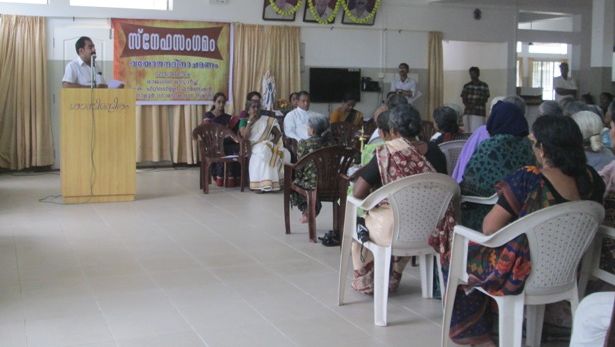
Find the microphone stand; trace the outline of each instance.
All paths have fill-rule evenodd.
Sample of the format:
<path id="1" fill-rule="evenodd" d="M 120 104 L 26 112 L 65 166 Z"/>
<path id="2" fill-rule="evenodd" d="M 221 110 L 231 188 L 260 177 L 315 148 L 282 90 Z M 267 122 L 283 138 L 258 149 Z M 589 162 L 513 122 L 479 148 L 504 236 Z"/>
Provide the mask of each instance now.
<path id="1" fill-rule="evenodd" d="M 90 88 L 93 89 L 96 87 L 96 78 L 95 63 L 96 55 L 92 53 L 90 61 L 91 75 L 91 81 Z"/>

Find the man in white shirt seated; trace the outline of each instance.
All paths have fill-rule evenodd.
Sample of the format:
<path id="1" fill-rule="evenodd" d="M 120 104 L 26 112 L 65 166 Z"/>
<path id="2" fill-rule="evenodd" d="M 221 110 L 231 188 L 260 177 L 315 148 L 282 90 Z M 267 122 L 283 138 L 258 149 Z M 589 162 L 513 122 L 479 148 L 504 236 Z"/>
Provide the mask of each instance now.
<path id="1" fill-rule="evenodd" d="M 298 106 L 287 114 L 284 119 L 284 135 L 289 138 L 292 138 L 298 141 L 304 140 L 309 138 L 308 131 L 308 120 L 312 114 L 320 115 L 318 113 L 309 111 L 310 101 L 310 94 L 306 91 L 299 92 Z"/>
<path id="2" fill-rule="evenodd" d="M 399 79 L 395 78 L 391 84 L 391 90 L 389 91 L 405 96 L 409 103 L 411 103 L 416 94 L 416 89 L 417 85 L 416 81 L 408 76 L 409 68 L 408 64 L 402 62 L 399 66 Z"/>
<path id="3" fill-rule="evenodd" d="M 78 39 L 75 46 L 78 56 L 67 64 L 62 81 L 63 87 L 68 88 L 89 88 L 93 86 L 97 88 L 107 88 L 107 84 L 102 75 L 97 73 L 95 66 L 91 66 L 95 58 L 96 50 L 92 40 L 88 37 L 83 36 Z M 95 76 L 94 84 L 92 84 L 92 76 Z"/>
<path id="4" fill-rule="evenodd" d="M 568 76 L 569 70 L 569 66 L 567 62 L 562 62 L 559 67 L 560 67 L 561 76 L 553 78 L 553 87 L 555 91 L 555 100 L 558 102 L 566 98 L 577 99 L 577 94 L 578 88 L 574 79 Z"/>

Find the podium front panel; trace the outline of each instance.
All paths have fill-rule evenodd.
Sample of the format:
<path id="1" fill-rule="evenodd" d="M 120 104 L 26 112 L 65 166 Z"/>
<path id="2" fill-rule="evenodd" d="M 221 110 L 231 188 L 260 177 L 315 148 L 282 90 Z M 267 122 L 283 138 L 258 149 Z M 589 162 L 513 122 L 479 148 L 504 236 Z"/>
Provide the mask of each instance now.
<path id="1" fill-rule="evenodd" d="M 69 203 L 124 201 L 134 200 L 136 188 L 136 154 L 135 91 L 127 89 L 94 89 L 66 88 L 61 91 L 61 179 L 64 202 Z"/>

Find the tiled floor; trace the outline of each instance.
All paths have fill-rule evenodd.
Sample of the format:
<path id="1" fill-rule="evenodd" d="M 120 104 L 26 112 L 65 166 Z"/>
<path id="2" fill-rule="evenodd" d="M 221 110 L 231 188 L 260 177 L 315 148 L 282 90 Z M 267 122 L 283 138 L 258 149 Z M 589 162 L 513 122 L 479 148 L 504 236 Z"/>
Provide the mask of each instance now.
<path id="1" fill-rule="evenodd" d="M 61 206 L 61 199 L 47 198 L 50 203 L 38 202 L 43 198 L 60 193 L 60 177 L 57 173 L 25 176 L 0 175 L 0 346 L 52 347 L 57 346 L 162 346 L 439 346 L 441 302 L 421 298 L 417 268 L 408 268 L 399 291 L 389 299 L 389 327 L 374 327 L 372 298 L 348 292 L 349 305 L 337 307 L 337 278 L 339 250 L 308 242 L 306 225 L 297 224 L 298 214 L 293 210 L 293 235 L 284 235 L 282 194 L 258 194 L 213 188 L 208 196 L 197 190 L 198 169 L 162 169 L 137 173 L 138 193 L 136 202 Z M 318 230 L 321 234 L 331 227 L 330 207 L 326 205 L 318 221 Z"/>

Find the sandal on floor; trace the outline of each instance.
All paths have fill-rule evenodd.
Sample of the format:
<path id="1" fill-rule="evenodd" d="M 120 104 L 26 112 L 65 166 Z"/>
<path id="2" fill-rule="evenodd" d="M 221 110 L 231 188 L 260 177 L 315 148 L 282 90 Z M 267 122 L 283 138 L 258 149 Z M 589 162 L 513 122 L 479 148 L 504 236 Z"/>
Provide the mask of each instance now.
<path id="1" fill-rule="evenodd" d="M 336 233 L 332 231 L 327 232 L 323 237 L 318 237 L 318 239 L 322 241 L 323 246 L 330 247 L 340 246 L 340 241 L 337 237 Z"/>

